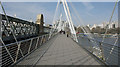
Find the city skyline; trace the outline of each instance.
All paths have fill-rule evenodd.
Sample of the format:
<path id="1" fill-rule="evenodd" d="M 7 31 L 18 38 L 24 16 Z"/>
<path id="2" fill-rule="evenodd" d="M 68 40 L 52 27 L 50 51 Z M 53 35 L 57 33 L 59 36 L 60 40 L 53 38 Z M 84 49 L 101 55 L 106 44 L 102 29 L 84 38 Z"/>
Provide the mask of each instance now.
<path id="1" fill-rule="evenodd" d="M 45 19 L 44 22 L 45 20 L 45 24 L 52 24 L 52 22 L 55 11 L 57 3 L 58 2 L 37 2 L 39 3 L 35 2 L 4 2 L 2 3 L 4 7 L 7 14 L 13 16 L 16 14 L 17 17 L 27 20 L 31 20 L 32 19 L 35 23 L 37 15 L 38 14 L 43 14 Z M 79 14 L 78 14 L 82 19 L 85 22 L 81 22 L 85 24 L 85 25 L 89 24 L 91 25 L 96 24 L 100 24 L 105 21 L 109 21 L 110 17 L 112 13 L 113 7 L 114 9 L 115 2 L 74 2 L 72 3 Z M 77 21 L 73 18 L 77 17 L 73 15 L 75 15 L 75 14 L 72 9 L 73 8 L 69 7 L 71 12 L 72 18 L 74 25 L 80 25 L 80 22 L 79 21 L 75 22 Z M 112 21 L 118 21 L 118 6 L 117 6 L 115 11 L 115 15 L 114 13 Z M 2 14 L 2 11 L 0 7 L 0 11 Z M 68 5 L 70 6 L 69 3 Z"/>

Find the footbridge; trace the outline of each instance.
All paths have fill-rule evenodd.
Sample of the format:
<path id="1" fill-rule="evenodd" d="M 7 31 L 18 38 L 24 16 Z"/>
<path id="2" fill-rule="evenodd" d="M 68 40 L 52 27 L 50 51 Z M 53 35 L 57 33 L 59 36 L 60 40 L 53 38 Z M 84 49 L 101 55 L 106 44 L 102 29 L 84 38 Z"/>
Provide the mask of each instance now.
<path id="1" fill-rule="evenodd" d="M 0 48 L 2 49 L 0 52 L 1 60 L 1 64 L 3 67 L 5 66 L 28 65 L 32 66 L 41 65 L 103 65 L 103 66 L 108 64 L 109 65 L 117 65 L 119 56 L 118 58 L 119 50 L 118 52 L 119 47 L 93 39 L 89 39 L 89 38 L 83 35 L 77 35 L 77 37 L 78 41 L 75 40 L 72 35 L 69 35 L 67 38 L 67 34 L 56 32 L 49 34 L 39 35 L 37 28 L 38 27 L 39 27 L 38 25 L 27 21 L 16 18 L 15 18 L 8 16 L 7 16 L 10 21 L 10 22 L 12 25 L 7 24 L 5 17 L 6 16 L 2 14 L 0 15 L 2 20 L 1 21 L 2 25 L 1 35 L 2 38 L 0 38 Z M 112 47 L 114 47 L 112 54 L 111 52 L 110 54 Z M 11 27 L 14 32 L 14 34 L 10 31 L 11 29 Z M 16 36 L 16 41 L 14 37 L 14 36 Z M 97 45 L 97 46 L 95 45 L 96 43 Z M 94 46 L 93 44 L 94 42 Z"/>
<path id="2" fill-rule="evenodd" d="M 58 2 L 56 9 L 57 12 L 58 6 L 62 4 L 66 16 L 67 21 L 65 22 L 62 21 L 62 16 L 63 16 L 62 12 L 60 15 L 60 19 L 56 24 L 53 20 L 53 26 L 50 31 L 49 33 L 44 34 L 40 34 L 40 25 L 33 22 L 28 21 L 10 16 L 6 15 L 5 11 L 2 5 L 3 4 L 1 4 L 4 14 L 0 14 L 0 66 L 5 67 L 24 66 L 29 66 L 34 67 L 38 65 L 82 65 L 97 65 L 101 67 L 105 67 L 111 65 L 118 66 L 119 64 L 120 66 L 118 58 L 119 59 L 120 50 L 119 52 L 120 47 L 118 44 L 118 39 L 117 37 L 115 41 L 114 39 L 115 44 L 108 42 L 108 41 L 114 41 L 112 40 L 111 40 L 112 38 L 109 40 L 104 36 L 103 35 L 104 39 L 102 41 L 102 37 L 96 36 L 89 32 L 87 28 L 82 28 L 84 32 L 85 33 L 80 34 L 76 34 L 76 31 L 74 27 L 70 12 L 69 8 L 67 4 L 66 0 L 61 0 L 61 2 Z"/>

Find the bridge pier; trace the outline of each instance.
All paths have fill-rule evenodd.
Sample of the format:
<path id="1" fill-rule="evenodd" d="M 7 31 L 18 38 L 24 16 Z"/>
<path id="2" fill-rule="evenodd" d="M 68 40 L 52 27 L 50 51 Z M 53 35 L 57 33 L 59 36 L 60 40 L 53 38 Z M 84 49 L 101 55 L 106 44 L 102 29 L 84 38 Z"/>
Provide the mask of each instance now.
<path id="1" fill-rule="evenodd" d="M 43 14 L 39 14 L 37 17 L 36 25 L 37 23 L 39 25 L 38 32 L 39 35 L 44 33 L 44 29 L 43 25 L 44 23 L 44 19 Z"/>

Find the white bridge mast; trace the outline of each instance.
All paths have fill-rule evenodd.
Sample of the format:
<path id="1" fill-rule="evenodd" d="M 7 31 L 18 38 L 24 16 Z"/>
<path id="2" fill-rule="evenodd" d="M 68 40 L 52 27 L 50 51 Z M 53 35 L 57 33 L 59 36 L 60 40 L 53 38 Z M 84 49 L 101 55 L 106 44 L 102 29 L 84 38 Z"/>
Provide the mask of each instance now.
<path id="1" fill-rule="evenodd" d="M 67 3 L 66 0 L 61 0 L 61 1 L 63 5 L 64 10 L 67 18 L 67 20 L 69 24 L 70 29 L 72 36 L 76 42 L 78 42 L 77 35 L 76 37 L 76 32 L 72 21 L 70 11 Z"/>
<path id="2" fill-rule="evenodd" d="M 62 0 L 60 1 L 60 0 L 58 0 L 58 3 L 56 8 L 56 11 L 57 11 L 58 7 L 60 4 L 63 4 L 64 11 L 67 19 L 67 21 L 69 25 L 69 28 L 71 33 L 72 38 L 77 42 L 78 42 L 78 39 L 77 40 L 76 32 L 74 27 L 73 22 L 71 17 L 70 10 L 69 10 L 68 4 L 67 4 L 66 0 Z M 62 22 L 61 17 L 62 17 L 62 13 L 60 17 L 60 20 L 57 27 L 55 23 L 52 23 L 55 24 L 55 26 L 53 27 L 55 29 L 51 30 L 51 32 L 50 32 L 50 38 L 53 31 L 56 29 L 58 29 L 59 32 L 61 29 L 63 29 L 63 27 L 65 27 L 65 22 Z M 52 21 L 55 22 L 55 21 Z M 62 27 L 62 28 L 61 28 Z"/>

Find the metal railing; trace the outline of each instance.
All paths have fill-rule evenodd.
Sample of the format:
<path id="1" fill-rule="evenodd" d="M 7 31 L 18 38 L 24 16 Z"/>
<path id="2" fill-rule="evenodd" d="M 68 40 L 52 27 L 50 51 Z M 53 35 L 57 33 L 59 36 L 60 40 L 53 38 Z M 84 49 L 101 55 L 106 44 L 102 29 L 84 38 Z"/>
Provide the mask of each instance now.
<path id="1" fill-rule="evenodd" d="M 78 36 L 78 44 L 80 45 L 95 56 L 100 60 L 102 61 L 107 65 L 118 65 L 119 63 L 118 64 L 118 59 L 120 59 L 118 56 L 119 53 L 120 55 L 120 50 L 119 52 L 120 47 L 118 46 L 117 46 L 110 44 L 99 41 L 94 39 L 90 39 L 86 37 L 80 36 Z"/>
<path id="2" fill-rule="evenodd" d="M 2 65 L 3 67 L 12 65 L 24 58 L 24 57 L 28 55 L 35 50 L 45 43 L 47 41 L 53 37 L 55 35 L 57 34 L 52 34 L 52 37 L 50 38 L 49 39 L 49 34 L 47 34 L 45 35 L 32 38 L 26 40 L 18 41 L 19 45 L 17 45 L 17 43 L 6 44 L 5 46 L 0 46 L 2 49 Z"/>
<path id="3" fill-rule="evenodd" d="M 39 29 L 39 25 L 32 22 L 31 22 L 17 18 L 1 14 L 0 15 L 0 65 L 2 65 L 4 67 L 12 65 L 16 63 L 28 55 L 36 49 L 40 47 L 41 45 L 47 41 L 57 33 L 51 35 L 51 37 L 49 37 L 49 34 L 44 35 L 40 36 Z"/>

